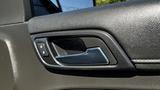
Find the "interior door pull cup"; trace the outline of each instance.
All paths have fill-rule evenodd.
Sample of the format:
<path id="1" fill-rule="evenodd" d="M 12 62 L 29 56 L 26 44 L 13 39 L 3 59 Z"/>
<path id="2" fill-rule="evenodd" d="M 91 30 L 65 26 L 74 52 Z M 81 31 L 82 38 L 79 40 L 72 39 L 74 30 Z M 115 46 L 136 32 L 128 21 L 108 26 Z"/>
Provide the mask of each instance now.
<path id="1" fill-rule="evenodd" d="M 57 61 L 61 63 L 63 66 L 63 64 L 66 65 L 73 65 L 77 66 L 78 65 L 88 65 L 86 66 L 91 65 L 104 65 L 109 64 L 109 61 L 107 57 L 104 53 L 100 47 L 96 47 L 94 48 L 90 48 L 85 51 L 85 52 L 78 54 L 66 55 L 60 56 L 56 56 Z"/>

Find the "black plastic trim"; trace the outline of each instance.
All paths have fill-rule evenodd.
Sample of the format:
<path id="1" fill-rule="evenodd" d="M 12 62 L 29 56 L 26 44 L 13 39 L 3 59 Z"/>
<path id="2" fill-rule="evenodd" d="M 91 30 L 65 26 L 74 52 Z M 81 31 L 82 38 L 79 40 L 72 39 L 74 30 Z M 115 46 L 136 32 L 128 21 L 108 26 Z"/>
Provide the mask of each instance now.
<path id="1" fill-rule="evenodd" d="M 109 33 L 115 38 L 126 53 L 131 59 L 141 59 L 145 60 L 152 59 L 159 59 L 160 57 L 159 52 L 160 54 L 160 43 L 159 39 L 160 27 L 159 23 L 160 21 L 160 13 L 158 8 L 160 8 L 160 0 L 128 0 L 130 1 L 119 3 L 113 4 L 101 7 L 98 7 L 80 10 L 75 11 L 56 14 L 32 18 L 28 23 L 29 31 L 31 34 L 36 33 L 43 32 L 56 31 L 60 31 L 64 30 L 65 31 L 73 29 L 77 30 L 80 29 L 80 30 L 85 29 L 100 29 L 105 31 Z"/>
<path id="2" fill-rule="evenodd" d="M 35 46 L 35 44 L 34 40 L 37 38 L 43 38 L 51 36 L 95 36 L 101 38 L 107 45 L 115 57 L 118 62 L 116 65 L 112 65 L 98 66 L 63 66 L 53 65 L 43 62 L 45 61 L 41 58 L 42 63 L 46 66 L 46 67 L 55 69 L 60 70 L 101 70 L 116 71 L 114 70 L 119 71 L 133 71 L 135 70 L 134 66 L 131 62 L 127 56 L 124 52 L 119 45 L 111 35 L 103 31 L 97 30 L 86 30 L 80 31 L 82 30 L 78 30 L 74 31 L 67 31 L 55 32 L 41 33 L 32 35 L 32 39 L 34 43 Z M 39 57 L 41 56 L 38 53 Z"/>

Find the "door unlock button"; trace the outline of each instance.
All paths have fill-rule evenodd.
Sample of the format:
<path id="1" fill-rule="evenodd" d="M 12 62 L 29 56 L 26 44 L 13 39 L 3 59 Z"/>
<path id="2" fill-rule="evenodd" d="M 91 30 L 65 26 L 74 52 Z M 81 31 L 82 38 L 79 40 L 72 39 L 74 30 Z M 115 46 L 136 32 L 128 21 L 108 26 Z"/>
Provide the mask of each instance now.
<path id="1" fill-rule="evenodd" d="M 46 44 L 42 42 L 38 43 L 37 42 L 37 46 L 39 51 L 41 55 L 42 56 L 46 57 L 49 56 L 47 49 Z"/>

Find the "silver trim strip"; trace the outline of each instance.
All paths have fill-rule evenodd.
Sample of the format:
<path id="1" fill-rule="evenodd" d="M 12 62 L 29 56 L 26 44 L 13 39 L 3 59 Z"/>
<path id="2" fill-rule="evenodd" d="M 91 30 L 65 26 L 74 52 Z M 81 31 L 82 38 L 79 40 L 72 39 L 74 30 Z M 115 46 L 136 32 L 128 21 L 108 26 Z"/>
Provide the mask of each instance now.
<path id="1" fill-rule="evenodd" d="M 145 60 L 141 59 L 136 59 L 132 60 L 132 61 L 137 64 L 146 63 L 151 63 L 149 64 L 156 63 L 160 63 L 160 59 L 143 59 Z"/>

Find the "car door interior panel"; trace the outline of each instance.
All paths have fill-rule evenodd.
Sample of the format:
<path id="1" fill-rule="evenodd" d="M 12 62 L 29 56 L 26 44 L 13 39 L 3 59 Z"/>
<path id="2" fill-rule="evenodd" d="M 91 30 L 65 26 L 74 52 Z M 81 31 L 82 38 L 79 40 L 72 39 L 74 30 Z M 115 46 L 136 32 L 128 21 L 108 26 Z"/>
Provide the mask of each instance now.
<path id="1" fill-rule="evenodd" d="M 139 0 L 141 1 L 133 2 L 123 3 L 116 5 L 109 5 L 105 7 L 98 8 L 94 8 L 82 10 L 70 12 L 51 15 L 36 17 L 30 20 L 29 23 L 29 32 L 32 33 L 45 32 L 54 31 L 52 32 L 61 31 L 72 31 L 88 29 L 96 29 L 110 33 L 119 43 L 124 50 L 127 54 L 130 59 L 137 64 L 141 64 L 145 63 L 145 65 L 159 62 L 159 41 L 157 37 L 158 37 L 158 27 L 154 27 L 159 25 L 159 21 L 158 17 L 159 13 L 157 4 L 159 3 L 158 0 L 152 0 L 154 1 L 146 0 Z M 152 15 L 146 13 L 151 12 Z M 148 66 L 152 68 L 151 64 Z M 142 69 L 141 66 L 140 69 Z"/>
<path id="2" fill-rule="evenodd" d="M 31 1 L 27 0 L 15 0 L 14 2 L 10 0 L 8 9 L 0 8 L 2 15 L 0 15 L 0 67 L 0 89 L 3 90 L 160 90 L 160 38 L 160 0 L 132 0 L 125 2 L 117 3 L 104 6 L 95 7 L 84 9 L 58 13 L 38 16 L 32 16 L 33 10 L 32 11 Z M 9 0 L 2 0 L 3 3 L 0 3 L 0 7 L 5 6 L 2 4 L 9 2 Z M 12 6 L 15 6 L 15 11 Z M 9 13 L 10 9 L 12 14 Z"/>

